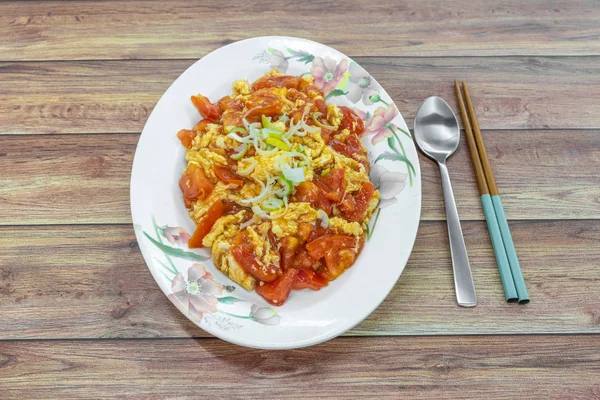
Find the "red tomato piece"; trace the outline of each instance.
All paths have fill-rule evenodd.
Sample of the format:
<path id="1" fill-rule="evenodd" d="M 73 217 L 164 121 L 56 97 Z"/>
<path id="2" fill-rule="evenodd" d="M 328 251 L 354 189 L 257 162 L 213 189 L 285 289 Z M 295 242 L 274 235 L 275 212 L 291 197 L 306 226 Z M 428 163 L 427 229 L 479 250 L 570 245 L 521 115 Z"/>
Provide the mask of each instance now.
<path id="1" fill-rule="evenodd" d="M 233 170 L 226 166 L 216 164 L 213 166 L 213 170 L 217 178 L 225 183 L 233 185 L 240 187 L 244 184 L 244 180 L 236 174 Z"/>
<path id="2" fill-rule="evenodd" d="M 268 302 L 276 306 L 282 306 L 289 296 L 296 280 L 299 270 L 294 268 L 288 268 L 280 278 L 270 283 L 260 284 L 256 286 L 256 292 L 264 298 Z"/>
<path id="3" fill-rule="evenodd" d="M 350 195 L 346 195 L 342 201 L 339 205 L 339 208 L 342 213 L 346 215 L 350 215 L 351 214 L 355 211 L 357 206 L 356 201 L 354 197 Z"/>
<path id="4" fill-rule="evenodd" d="M 307 243 L 306 248 L 309 254 L 314 260 L 318 260 L 326 256 L 328 252 L 337 250 L 343 248 L 352 248 L 356 243 L 355 237 L 346 235 L 335 234 L 331 235 L 325 235 L 311 242 Z"/>
<path id="5" fill-rule="evenodd" d="M 193 103 L 203 117 L 204 118 L 210 121 L 218 121 L 220 118 L 222 113 L 221 109 L 218 104 L 212 104 L 208 98 L 199 94 L 195 96 L 191 96 L 192 103 Z"/>
<path id="6" fill-rule="evenodd" d="M 317 111 L 321 112 L 324 116 L 325 120 L 327 116 L 327 106 L 326 102 L 322 99 L 317 99 L 316 101 L 315 99 L 314 105 Z"/>
<path id="7" fill-rule="evenodd" d="M 337 203 L 341 200 L 345 190 L 346 186 L 345 173 L 342 168 L 335 168 L 325 175 L 323 176 L 318 176 L 314 178 L 315 184 L 322 190 L 325 197 L 330 200 Z"/>
<path id="8" fill-rule="evenodd" d="M 182 144 L 183 145 L 187 148 L 191 148 L 192 143 L 197 134 L 197 132 L 192 130 L 185 129 L 181 129 L 177 134 L 178 137 Z"/>
<path id="9" fill-rule="evenodd" d="M 234 99 L 229 96 L 225 96 L 219 100 L 218 104 L 222 112 L 224 113 L 228 111 L 242 111 L 244 107 L 244 105 L 242 101 L 238 99 Z"/>
<path id="10" fill-rule="evenodd" d="M 284 87 L 289 88 L 298 89 L 300 83 L 300 79 L 296 77 L 287 75 L 281 75 L 283 76 L 260 77 L 252 86 L 254 90 L 276 87 L 274 88 L 282 88 Z"/>
<path id="11" fill-rule="evenodd" d="M 232 126 L 237 127 L 243 127 L 243 119 L 244 113 L 241 111 L 226 111 L 222 116 L 222 122 L 224 127 Z"/>
<path id="12" fill-rule="evenodd" d="M 300 242 L 298 238 L 291 236 L 282 239 L 280 243 L 280 265 L 282 270 L 284 271 L 293 266 L 295 256 L 300 244 Z"/>
<path id="13" fill-rule="evenodd" d="M 202 219 L 196 228 L 195 232 L 189 240 L 188 245 L 189 248 L 199 248 L 203 247 L 202 241 L 204 238 L 210 231 L 215 223 L 222 215 L 224 211 L 224 207 L 221 200 L 217 200 L 211 205 Z"/>
<path id="14" fill-rule="evenodd" d="M 294 102 L 299 99 L 306 100 L 308 96 L 304 93 L 292 88 L 293 89 L 289 89 L 286 95 L 287 99 Z"/>
<path id="15" fill-rule="evenodd" d="M 207 198 L 215 187 L 206 176 L 202 168 L 194 164 L 189 164 L 185 172 L 179 182 L 180 189 L 182 190 L 186 204 L 190 204 L 196 200 L 203 200 Z"/>
<path id="16" fill-rule="evenodd" d="M 332 205 L 330 201 L 323 195 L 322 191 L 314 182 L 306 181 L 296 186 L 295 191 L 291 199 L 292 201 L 297 202 L 307 202 L 311 204 L 314 208 L 321 209 L 327 213 L 328 215 L 331 214 L 332 209 Z"/>
<path id="17" fill-rule="evenodd" d="M 343 115 L 341 123 L 338 129 L 341 131 L 348 128 L 350 132 L 354 134 L 362 134 L 364 131 L 364 124 L 362 120 L 349 108 L 345 106 L 339 106 L 340 109 Z"/>
<path id="18" fill-rule="evenodd" d="M 281 114 L 284 104 L 281 97 L 271 89 L 267 88 L 264 88 L 251 93 L 246 102 L 246 107 L 247 111 L 246 116 L 248 118 L 260 119 L 262 115 L 269 116 L 276 116 Z"/>
<path id="19" fill-rule="evenodd" d="M 314 272 L 313 270 L 308 269 L 306 270 L 300 270 L 296 276 L 296 280 L 293 287 L 294 290 L 308 289 L 315 290 L 319 290 L 323 287 L 328 286 L 328 280 L 324 277 Z"/>
<path id="20" fill-rule="evenodd" d="M 323 271 L 324 276 L 330 281 L 335 279 L 340 276 L 343 272 L 353 264 L 358 254 L 352 249 L 329 249 L 326 253 L 324 258 L 325 262 L 326 270 Z"/>
<path id="21" fill-rule="evenodd" d="M 375 188 L 373 184 L 369 182 L 364 182 L 358 192 L 354 197 L 356 205 L 356 207 L 354 211 L 345 214 L 347 218 L 351 221 L 361 221 L 364 217 L 369 203 L 373 197 Z"/>
<path id="22" fill-rule="evenodd" d="M 198 132 L 196 133 L 202 134 L 206 132 L 207 128 L 207 125 L 212 122 L 210 121 L 205 119 L 201 119 L 195 127 L 194 130 Z"/>
<path id="23" fill-rule="evenodd" d="M 294 260 L 293 265 L 295 268 L 302 269 L 312 269 L 315 264 L 315 260 L 310 256 L 308 252 L 305 248 L 298 249 L 298 251 Z"/>
<path id="24" fill-rule="evenodd" d="M 261 266 L 256 260 L 253 245 L 246 243 L 240 243 L 242 244 L 237 244 L 231 247 L 231 253 L 236 261 L 244 270 L 257 279 L 264 282 L 273 282 L 280 276 L 281 271 L 278 267 L 273 265 Z"/>

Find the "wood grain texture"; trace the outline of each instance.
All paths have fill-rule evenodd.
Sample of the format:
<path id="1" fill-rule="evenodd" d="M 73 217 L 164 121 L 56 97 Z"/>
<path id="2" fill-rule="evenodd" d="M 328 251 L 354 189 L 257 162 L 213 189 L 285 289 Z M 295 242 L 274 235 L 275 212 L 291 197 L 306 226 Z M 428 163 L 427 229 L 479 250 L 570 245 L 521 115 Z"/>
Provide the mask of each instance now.
<path id="1" fill-rule="evenodd" d="M 477 1 L 461 0 L 432 6 L 426 2 L 411 0 L 400 3 L 389 0 L 370 4 L 366 9 L 363 1 L 335 1 L 325 5 L 320 1 L 290 1 L 271 3 L 253 1 L 188 2 L 180 0 L 165 2 L 135 1 L 71 2 L 66 6 L 60 2 L 0 3 L 0 60 L 144 59 L 185 58 L 197 59 L 216 48 L 233 41 L 263 35 L 297 36 L 328 43 L 349 55 L 396 56 L 545 55 L 587 55 L 600 53 L 600 27 L 597 22 L 600 17 L 600 7 L 596 1 L 557 0 L 550 3 L 540 0 L 516 3 L 512 1 Z"/>
<path id="2" fill-rule="evenodd" d="M 0 136 L 0 198 L 2 209 L 1 225 L 129 223 L 131 219 L 129 207 L 129 180 L 134 152 L 139 136 L 130 134 L 60 135 Z M 592 166 L 600 163 L 600 131 L 536 131 L 484 131 L 484 136 L 492 166 L 501 191 L 507 215 L 511 219 L 600 218 L 600 176 Z M 484 219 L 466 143 L 463 139 L 458 151 L 448 162 L 460 215 L 463 220 Z M 436 164 L 421 156 L 423 189 L 422 220 L 445 219 L 439 173 Z"/>
<path id="3" fill-rule="evenodd" d="M 600 399 L 599 360 L 600 335 L 588 336 L 421 338 L 416 337 L 375 339 L 340 338 L 329 343 L 299 350 L 271 352 L 240 348 L 214 339 L 94 341 L 44 341 L 0 343 L 0 389 L 4 399 L 43 398 L 194 398 L 261 399 L 367 398 L 454 399 L 476 398 L 511 399 Z"/>
<path id="4" fill-rule="evenodd" d="M 463 222 L 464 231 L 479 299 L 478 307 L 467 310 L 456 306 L 445 222 L 422 222 L 412 256 L 401 278 L 389 296 L 373 314 L 352 331 L 349 335 L 400 335 L 558 333 L 600 333 L 600 221 L 532 221 L 512 222 L 511 227 L 532 302 L 526 306 L 505 303 L 485 221 Z M 0 230 L 0 339 L 101 338 L 198 337 L 208 335 L 187 320 L 168 300 L 158 288 L 143 261 L 131 226 L 4 227 Z"/>
<path id="5" fill-rule="evenodd" d="M 395 101 L 410 128 L 417 109 L 425 98 L 434 94 L 442 96 L 457 110 L 452 82 L 456 79 L 468 82 L 481 129 L 550 129 L 600 128 L 600 115 L 597 111 L 597 95 L 600 91 L 600 57 L 564 58 L 523 57 L 483 58 L 372 58 L 356 57 L 357 61 L 375 77 Z M 139 133 L 159 98 L 174 80 L 193 63 L 189 60 L 166 60 L 162 61 L 102 61 L 82 62 L 0 63 L 0 114 L 4 116 L 0 134 L 95 133 Z"/>

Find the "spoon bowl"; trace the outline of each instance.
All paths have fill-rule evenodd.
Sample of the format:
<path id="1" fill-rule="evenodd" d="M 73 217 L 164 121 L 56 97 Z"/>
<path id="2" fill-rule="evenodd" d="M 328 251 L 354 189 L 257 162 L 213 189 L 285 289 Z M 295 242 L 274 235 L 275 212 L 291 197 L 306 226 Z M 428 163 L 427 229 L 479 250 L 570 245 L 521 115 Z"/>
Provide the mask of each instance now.
<path id="1" fill-rule="evenodd" d="M 422 152 L 429 157 L 438 162 L 443 162 L 457 150 L 460 138 L 460 132 L 456 116 L 446 102 L 441 97 L 433 96 L 426 99 L 419 109 L 416 115 L 414 125 L 415 139 Z"/>

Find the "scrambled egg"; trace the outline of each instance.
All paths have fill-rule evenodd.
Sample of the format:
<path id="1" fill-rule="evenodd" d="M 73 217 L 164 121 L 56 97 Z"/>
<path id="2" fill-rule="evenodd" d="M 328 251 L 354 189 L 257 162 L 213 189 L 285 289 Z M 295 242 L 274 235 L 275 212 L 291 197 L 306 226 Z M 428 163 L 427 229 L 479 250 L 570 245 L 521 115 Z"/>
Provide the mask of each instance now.
<path id="1" fill-rule="evenodd" d="M 314 223 L 318 217 L 318 211 L 312 207 L 309 203 L 299 202 L 297 203 L 290 203 L 288 210 L 283 216 L 272 221 L 272 233 L 279 238 L 287 236 L 291 236 L 298 232 L 298 223 Z"/>
<path id="2" fill-rule="evenodd" d="M 369 182 L 369 177 L 364 165 L 351 158 L 345 156 L 334 151 L 333 154 L 335 168 L 343 168 L 345 172 L 345 176 L 347 184 L 346 190 L 349 192 L 353 192 L 359 190 L 364 182 Z"/>
<path id="3" fill-rule="evenodd" d="M 238 107 L 243 103 L 244 109 L 235 111 L 244 115 L 243 127 L 239 126 L 238 135 L 252 141 L 238 158 L 231 156 L 243 147 L 238 140 L 228 136 L 220 122 L 199 124 L 186 154 L 187 161 L 200 167 L 213 188 L 208 197 L 188 202 L 190 216 L 198 225 L 202 222 L 210 207 L 218 200 L 226 202 L 229 212 L 219 217 L 202 240 L 202 245 L 211 249 L 216 267 L 248 291 L 263 283 L 253 276 L 236 260 L 231 251 L 235 239 L 252 245 L 254 260 L 261 266 L 280 266 L 281 240 L 289 236 L 300 237 L 299 232 L 311 226 L 315 228 L 326 222 L 329 230 L 337 234 L 356 237 L 356 248 L 341 249 L 339 255 L 345 268 L 352 264 L 365 238 L 366 225 L 379 203 L 379 192 L 375 191 L 363 219 L 357 222 L 346 219 L 336 204 L 328 219 L 308 202 L 292 200 L 293 186 L 286 188 L 284 183 L 297 185 L 302 182 L 318 179 L 322 171 L 335 168 L 343 168 L 346 185 L 344 196 L 354 196 L 369 179 L 366 160 L 366 152 L 348 157 L 336 151 L 326 143 L 319 128 L 313 124 L 312 117 L 321 119 L 322 123 L 332 127 L 335 139 L 344 144 L 351 133 L 348 129 L 338 130 L 345 116 L 337 105 L 328 104 L 326 116 L 310 115 L 318 99 L 323 99 L 323 93 L 315 87 L 313 76 L 295 77 L 297 86 L 288 93 L 298 96 L 294 102 L 287 99 L 288 91 L 286 87 L 269 87 L 256 92 L 247 80 L 233 81 L 232 91 Z M 289 128 L 292 115 L 304 115 L 307 122 L 301 121 L 299 130 L 293 131 Z M 215 165 L 231 169 L 233 182 L 214 172 Z M 249 116 L 253 109 L 264 107 L 270 117 L 268 124 L 260 115 Z M 275 69 L 264 75 L 270 78 L 290 79 Z M 300 177 L 286 179 L 289 169 L 302 170 Z M 259 130 L 261 136 L 251 136 L 253 126 Z M 266 193 L 266 189 L 284 191 L 278 194 Z M 262 151 L 258 151 L 256 141 L 260 141 Z M 269 155 L 260 154 L 266 147 Z M 254 203 L 249 204 L 248 199 L 255 199 Z M 225 112 L 235 112 L 233 107 Z"/>
<path id="4" fill-rule="evenodd" d="M 334 130 L 337 130 L 342 121 L 343 115 L 341 111 L 337 105 L 333 104 L 329 104 L 327 108 L 327 120 L 330 125 L 334 127 Z"/>
<path id="5" fill-rule="evenodd" d="M 215 181 L 217 179 L 213 169 L 213 165 L 226 165 L 227 161 L 225 157 L 212 151 L 207 148 L 202 148 L 197 150 L 191 149 L 186 152 L 186 160 L 191 163 L 199 165 L 207 176 Z"/>
<path id="6" fill-rule="evenodd" d="M 360 236 L 364 234 L 364 230 L 358 222 L 349 222 L 342 218 L 338 217 L 333 217 L 329 219 L 329 228 L 334 230 L 337 233 L 351 235 L 356 236 Z"/>

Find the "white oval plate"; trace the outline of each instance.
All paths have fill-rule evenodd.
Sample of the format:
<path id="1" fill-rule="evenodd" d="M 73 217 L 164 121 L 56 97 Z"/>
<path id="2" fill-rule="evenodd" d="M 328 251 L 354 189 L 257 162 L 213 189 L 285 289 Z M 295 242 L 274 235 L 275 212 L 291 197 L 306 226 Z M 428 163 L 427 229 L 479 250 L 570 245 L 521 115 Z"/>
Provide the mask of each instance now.
<path id="1" fill-rule="evenodd" d="M 403 271 L 415 241 L 421 210 L 421 182 L 418 158 L 406 124 L 389 96 L 367 72 L 345 55 L 325 45 L 302 39 L 286 37 L 259 37 L 233 43 L 210 53 L 187 69 L 170 87 L 156 105 L 143 130 L 136 150 L 131 179 L 131 210 L 137 239 L 147 265 L 160 288 L 182 312 L 204 330 L 224 340 L 248 347 L 268 349 L 291 349 L 316 344 L 338 336 L 358 324 L 376 309 L 393 287 Z M 201 119 L 189 96 L 200 93 L 215 101 L 231 92 L 232 82 L 237 79 L 255 80 L 273 67 L 292 76 L 310 72 L 332 102 L 356 108 L 364 119 L 367 132 L 363 138 L 372 166 L 372 181 L 380 190 L 382 201 L 370 224 L 371 236 L 355 264 L 338 279 L 320 291 L 294 291 L 283 306 L 274 309 L 256 293 L 246 291 L 215 268 L 208 250 L 192 251 L 186 247 L 188 235 L 196 228 L 184 205 L 178 183 L 186 164 L 184 158 L 185 150 L 175 134 L 181 129 L 192 127 Z"/>

